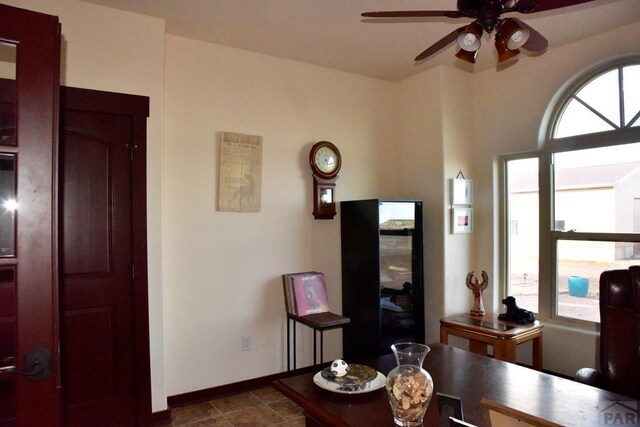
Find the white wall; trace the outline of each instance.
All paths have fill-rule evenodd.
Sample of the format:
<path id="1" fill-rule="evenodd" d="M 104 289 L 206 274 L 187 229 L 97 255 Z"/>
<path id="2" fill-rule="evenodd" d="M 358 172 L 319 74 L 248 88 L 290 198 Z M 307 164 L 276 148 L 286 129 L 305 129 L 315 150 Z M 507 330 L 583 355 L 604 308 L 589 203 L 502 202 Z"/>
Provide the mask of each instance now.
<path id="1" fill-rule="evenodd" d="M 391 166 L 396 174 L 397 188 L 389 190 L 388 196 L 423 199 L 424 243 L 425 328 L 426 342 L 439 340 L 438 321 L 442 314 L 445 301 L 444 290 L 444 243 L 442 231 L 445 222 L 443 214 L 444 193 L 442 186 L 444 152 L 442 146 L 443 137 L 442 120 L 442 68 L 436 68 L 398 83 L 394 85 L 395 114 L 393 123 L 395 127 L 392 149 L 397 156 Z"/>
<path id="2" fill-rule="evenodd" d="M 147 206 L 150 332 L 153 411 L 167 409 L 164 370 L 162 264 L 162 172 L 164 85 L 164 21 L 157 19 L 106 8 L 74 0 L 2 0 L 6 4 L 58 16 L 62 26 L 63 39 L 61 65 L 61 84 L 68 86 L 150 96 L 150 116 L 147 122 Z"/>
<path id="3" fill-rule="evenodd" d="M 456 69 L 436 68 L 396 84 L 394 88 L 396 118 L 395 145 L 398 156 L 398 168 L 397 187 L 392 191 L 395 195 L 420 198 L 424 201 L 424 230 L 425 286 L 426 342 L 439 341 L 439 319 L 446 315 L 470 310 L 472 303 L 472 295 L 465 285 L 465 274 L 475 269 L 473 265 L 474 255 L 473 234 L 455 235 L 449 234 L 449 180 L 462 171 L 467 178 L 473 178 L 473 150 L 468 149 L 473 142 L 473 105 L 469 100 L 473 90 L 473 80 L 472 75 Z"/>
<path id="4" fill-rule="evenodd" d="M 337 185 L 337 200 L 378 197 L 378 174 L 388 164 L 377 162 L 375 146 L 386 143 L 385 132 L 380 129 L 390 111 L 388 96 L 390 83 L 239 50 L 168 35 L 166 61 L 166 116 L 164 176 L 165 320 L 168 395 L 173 395 L 276 373 L 286 369 L 286 333 L 281 274 L 309 270 L 323 271 L 327 276 L 330 305 L 333 311 L 341 312 L 340 226 L 339 215 L 333 220 L 314 220 L 312 216 L 312 181 L 308 160 L 310 145 L 320 140 L 331 140 L 342 151 L 343 163 Z M 259 213 L 220 212 L 216 210 L 218 177 L 219 134 L 222 130 L 263 136 L 262 207 Z M 310 330 L 301 326 L 298 337 L 298 367 L 312 364 Z M 326 332 L 325 359 L 341 357 L 341 333 L 337 330 Z M 242 351 L 241 338 L 251 336 L 252 350 Z"/>
<path id="5" fill-rule="evenodd" d="M 477 232 L 466 234 L 450 234 L 451 220 L 450 180 L 455 178 L 461 171 L 465 178 L 475 180 L 474 159 L 476 153 L 474 141 L 473 104 L 469 99 L 473 92 L 474 82 L 471 74 L 458 70 L 447 69 L 443 74 L 443 121 L 444 137 L 443 141 L 444 159 L 442 182 L 445 197 L 443 206 L 445 221 L 443 229 L 445 245 L 445 263 L 444 284 L 445 300 L 443 316 L 469 311 L 473 303 L 473 293 L 466 286 L 466 274 L 473 271 L 475 276 L 480 277 L 483 270 L 487 270 L 489 266 L 476 263 L 475 251 L 480 249 L 475 247 L 475 238 Z M 473 215 L 473 230 L 484 226 L 485 219 L 481 216 Z M 433 326 L 438 326 L 438 319 L 432 319 Z M 474 195 L 473 208 L 477 202 Z"/>

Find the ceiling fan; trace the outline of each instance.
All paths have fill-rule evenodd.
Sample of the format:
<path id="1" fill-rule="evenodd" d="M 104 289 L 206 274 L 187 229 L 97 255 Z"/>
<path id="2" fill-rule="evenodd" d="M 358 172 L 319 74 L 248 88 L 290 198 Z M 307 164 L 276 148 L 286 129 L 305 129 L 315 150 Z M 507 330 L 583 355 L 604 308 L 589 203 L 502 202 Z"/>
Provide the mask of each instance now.
<path id="1" fill-rule="evenodd" d="M 502 14 L 511 13 L 529 14 L 585 3 L 594 0 L 457 0 L 457 11 L 430 10 L 426 11 L 390 11 L 368 12 L 362 13 L 363 17 L 379 19 L 390 18 L 423 18 L 427 17 L 464 18 L 472 18 L 474 21 L 451 32 L 419 54 L 414 61 L 421 61 L 427 58 L 456 41 L 461 48 L 455 56 L 464 61 L 474 64 L 481 42 L 481 38 L 484 32 L 490 34 L 495 30 L 495 44 L 498 54 L 498 63 L 506 61 L 514 57 L 520 52 L 520 48 L 536 53 L 544 51 L 548 45 L 548 40 L 534 29 L 515 17 L 502 18 Z"/>

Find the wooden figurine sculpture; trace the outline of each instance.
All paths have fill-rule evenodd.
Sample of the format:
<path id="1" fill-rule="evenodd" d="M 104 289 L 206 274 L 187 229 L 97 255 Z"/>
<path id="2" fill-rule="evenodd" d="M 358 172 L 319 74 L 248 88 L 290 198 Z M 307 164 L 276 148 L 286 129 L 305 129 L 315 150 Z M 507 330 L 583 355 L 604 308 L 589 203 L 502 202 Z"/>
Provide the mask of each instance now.
<path id="1" fill-rule="evenodd" d="M 479 281 L 478 277 L 474 277 L 474 273 L 473 271 L 467 274 L 466 280 L 466 284 L 468 288 L 472 290 L 474 299 L 474 305 L 470 312 L 472 316 L 484 316 L 485 312 L 482 297 L 482 292 L 488 287 L 489 283 L 489 279 L 487 273 L 484 271 L 482 271 L 482 282 Z"/>

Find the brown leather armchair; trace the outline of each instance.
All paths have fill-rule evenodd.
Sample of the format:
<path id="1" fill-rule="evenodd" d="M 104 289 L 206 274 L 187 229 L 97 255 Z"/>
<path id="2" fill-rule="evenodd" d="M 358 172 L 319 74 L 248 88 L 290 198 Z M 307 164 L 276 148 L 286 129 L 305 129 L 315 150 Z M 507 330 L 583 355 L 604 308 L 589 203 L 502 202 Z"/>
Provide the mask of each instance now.
<path id="1" fill-rule="evenodd" d="M 599 371 L 589 368 L 581 368 L 576 375 L 576 380 L 594 386 L 635 398 L 640 398 L 640 265 L 625 269 L 604 271 L 601 275 L 599 284 L 600 298 L 601 330 L 600 335 L 600 367 Z"/>

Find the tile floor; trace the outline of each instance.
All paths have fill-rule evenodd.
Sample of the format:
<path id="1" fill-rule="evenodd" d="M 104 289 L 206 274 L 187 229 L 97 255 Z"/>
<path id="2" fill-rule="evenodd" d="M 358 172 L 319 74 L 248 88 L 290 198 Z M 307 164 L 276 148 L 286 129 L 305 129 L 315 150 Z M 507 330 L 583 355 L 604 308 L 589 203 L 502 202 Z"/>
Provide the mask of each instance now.
<path id="1" fill-rule="evenodd" d="M 171 409 L 172 423 L 163 425 L 160 427 L 175 427 L 179 426 L 190 427 L 221 426 L 272 427 L 305 427 L 305 419 L 301 408 L 276 390 L 269 386 L 263 388 L 216 399 L 210 401 L 177 407 Z"/>

